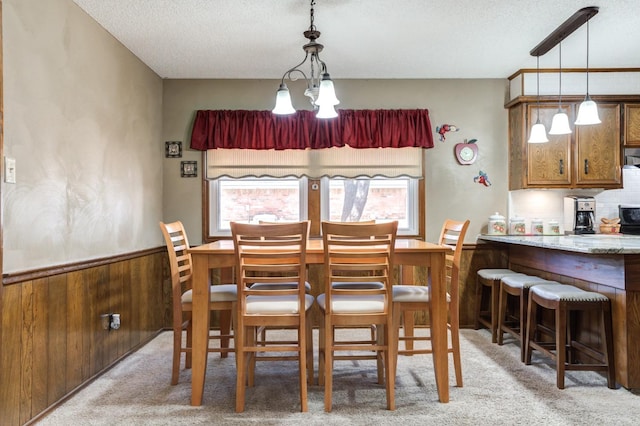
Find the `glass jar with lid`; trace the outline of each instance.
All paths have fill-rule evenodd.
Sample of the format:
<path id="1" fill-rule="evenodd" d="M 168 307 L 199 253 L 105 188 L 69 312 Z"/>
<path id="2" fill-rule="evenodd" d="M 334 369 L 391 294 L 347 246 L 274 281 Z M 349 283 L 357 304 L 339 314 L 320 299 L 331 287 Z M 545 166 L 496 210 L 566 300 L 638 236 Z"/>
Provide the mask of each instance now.
<path id="1" fill-rule="evenodd" d="M 506 235 L 507 228 L 506 223 L 505 217 L 497 212 L 489 217 L 488 228 L 488 235 Z"/>
<path id="2" fill-rule="evenodd" d="M 509 235 L 525 235 L 526 233 L 525 222 L 524 218 L 516 217 L 514 217 L 510 219 Z"/>

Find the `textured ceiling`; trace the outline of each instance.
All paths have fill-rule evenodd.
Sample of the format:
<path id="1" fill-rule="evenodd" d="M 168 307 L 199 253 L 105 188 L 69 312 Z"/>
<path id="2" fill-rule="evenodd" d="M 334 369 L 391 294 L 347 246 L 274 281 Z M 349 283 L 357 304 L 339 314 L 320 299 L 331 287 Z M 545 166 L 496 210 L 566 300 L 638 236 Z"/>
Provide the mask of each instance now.
<path id="1" fill-rule="evenodd" d="M 521 68 L 535 68 L 537 62 L 528 52 L 581 7 L 599 6 L 599 13 L 590 20 L 589 67 L 640 67 L 640 0 L 600 0 L 600 4 L 582 0 L 318 0 L 315 9 L 315 26 L 322 34 L 319 40 L 325 47 L 321 55 L 333 79 L 490 78 L 505 78 Z M 73 0 L 84 10 L 160 76 L 164 78 L 239 78 L 280 79 L 285 70 L 302 61 L 304 54 L 302 47 L 307 41 L 302 34 L 309 26 L 310 1 L 304 0 Z M 586 64 L 586 24 L 561 43 L 563 68 L 584 68 Z M 540 68 L 558 67 L 558 46 L 540 58 Z"/>

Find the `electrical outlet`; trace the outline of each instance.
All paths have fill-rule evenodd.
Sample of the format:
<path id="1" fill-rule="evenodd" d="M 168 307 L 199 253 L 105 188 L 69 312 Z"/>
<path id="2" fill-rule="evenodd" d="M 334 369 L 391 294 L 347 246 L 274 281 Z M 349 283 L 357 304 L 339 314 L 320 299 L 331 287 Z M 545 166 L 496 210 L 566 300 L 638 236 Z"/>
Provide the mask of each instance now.
<path id="1" fill-rule="evenodd" d="M 5 182 L 8 183 L 16 183 L 16 160 L 13 158 L 5 157 Z"/>

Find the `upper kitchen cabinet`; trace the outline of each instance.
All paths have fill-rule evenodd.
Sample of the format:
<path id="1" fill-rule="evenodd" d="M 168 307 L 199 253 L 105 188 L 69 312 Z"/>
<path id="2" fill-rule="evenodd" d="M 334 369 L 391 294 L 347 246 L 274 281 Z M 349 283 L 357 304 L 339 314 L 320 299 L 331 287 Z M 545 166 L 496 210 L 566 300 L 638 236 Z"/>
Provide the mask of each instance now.
<path id="1" fill-rule="evenodd" d="M 529 133 L 532 125 L 539 119 L 548 131 L 551 126 L 553 115 L 559 110 L 558 102 L 523 102 L 517 103 L 509 108 L 509 190 L 532 188 L 621 188 L 621 145 L 620 106 L 616 103 L 599 103 L 598 108 L 602 123 L 597 125 L 579 126 L 571 125 L 573 132 L 567 135 L 548 135 L 549 143 L 528 143 Z M 570 123 L 574 121 L 579 102 L 566 102 L 559 107 L 568 114 Z"/>
<path id="2" fill-rule="evenodd" d="M 640 104 L 624 104 L 624 145 L 627 147 L 640 147 Z"/>
<path id="3" fill-rule="evenodd" d="M 576 146 L 575 155 L 576 160 L 574 170 L 576 187 L 618 188 L 622 188 L 621 167 L 622 163 L 621 148 L 620 108 L 619 104 L 598 104 L 599 119 L 603 122 L 595 125 L 588 125 L 574 126 Z"/>

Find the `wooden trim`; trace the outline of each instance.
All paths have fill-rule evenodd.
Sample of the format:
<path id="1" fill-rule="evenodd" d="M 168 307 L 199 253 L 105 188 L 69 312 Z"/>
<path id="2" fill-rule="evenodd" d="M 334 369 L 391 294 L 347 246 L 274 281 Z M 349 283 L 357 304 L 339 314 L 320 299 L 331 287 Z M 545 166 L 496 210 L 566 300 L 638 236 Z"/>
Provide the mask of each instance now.
<path id="1" fill-rule="evenodd" d="M 166 247 L 162 246 L 108 257 L 94 259 L 87 261 L 77 262 L 61 265 L 14 273 L 4 274 L 2 280 L 3 285 L 10 285 L 17 284 L 22 282 L 45 278 L 57 275 L 69 273 L 95 267 L 107 265 L 118 262 L 146 256 L 160 252 L 166 251 Z"/>
<path id="2" fill-rule="evenodd" d="M 636 102 L 640 102 L 640 95 L 589 95 L 595 101 L 601 103 L 613 103 Z M 537 96 L 534 95 L 530 96 L 519 96 L 505 103 L 504 107 L 507 108 L 523 103 L 536 103 L 537 105 L 538 100 Z M 583 101 L 585 97 L 584 95 L 562 95 L 562 103 L 569 103 L 574 102 L 578 103 Z M 558 96 L 544 95 L 539 98 L 540 103 L 553 103 L 557 104 L 559 100 Z"/>
<path id="3" fill-rule="evenodd" d="M 640 68 L 593 68 L 589 67 L 589 73 L 599 73 L 622 72 L 640 72 Z M 511 80 L 517 77 L 518 75 L 528 73 L 537 73 L 538 71 L 536 68 L 523 68 L 525 69 L 520 69 L 511 75 L 506 78 L 509 80 Z M 586 68 L 566 68 L 562 67 L 562 73 L 586 73 Z M 545 68 L 539 70 L 540 73 L 556 73 L 561 70 L 558 68 Z"/>

